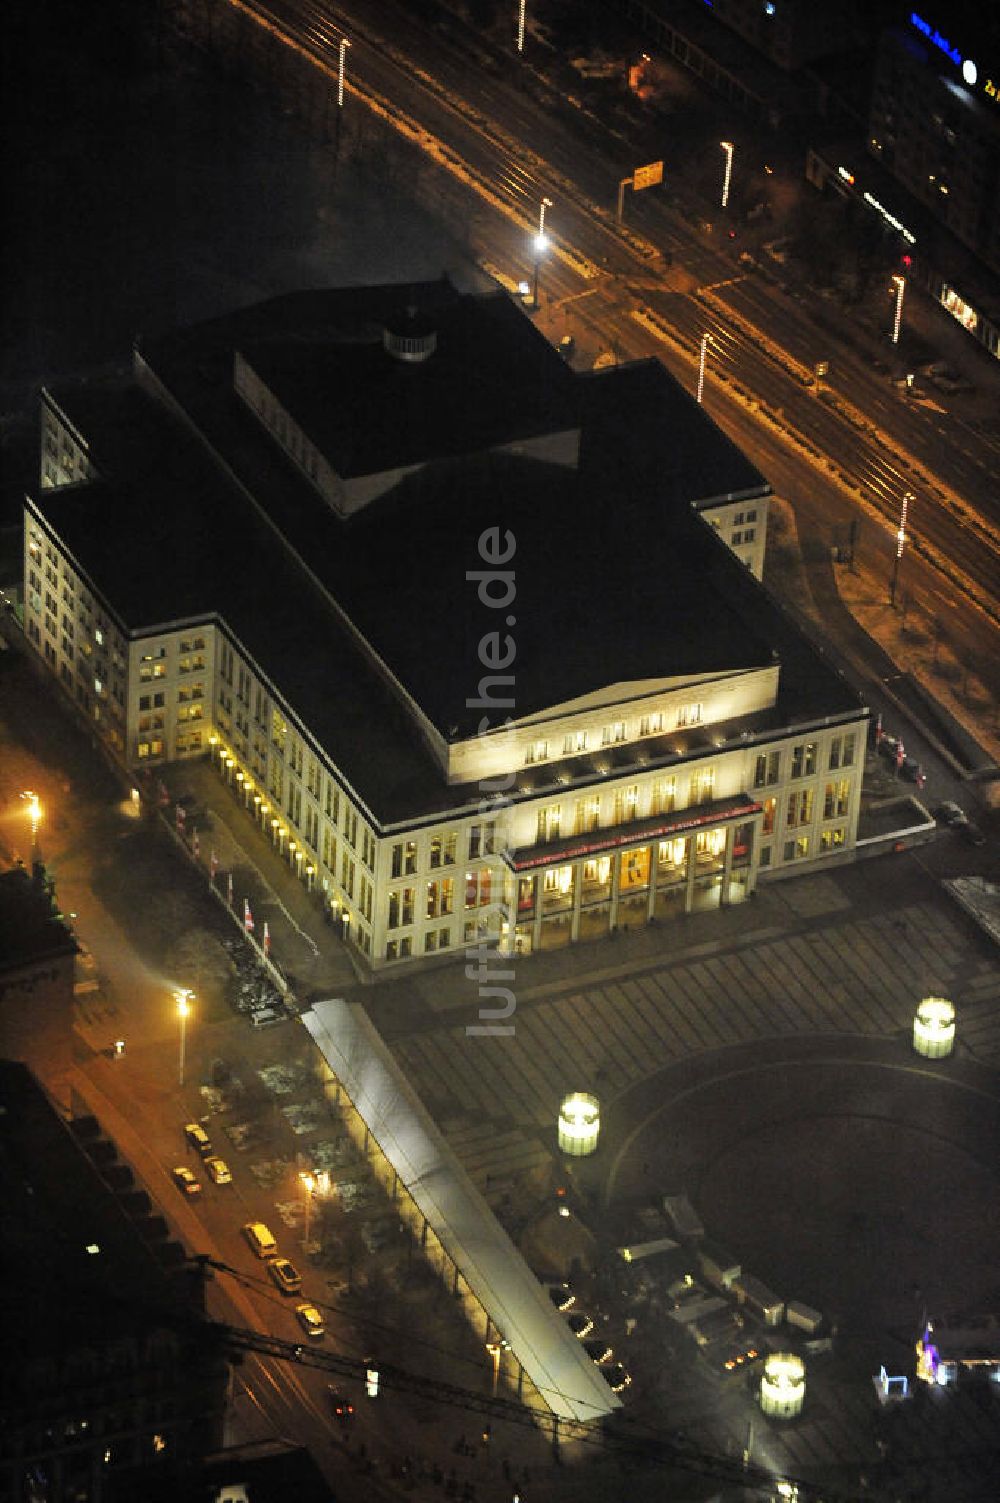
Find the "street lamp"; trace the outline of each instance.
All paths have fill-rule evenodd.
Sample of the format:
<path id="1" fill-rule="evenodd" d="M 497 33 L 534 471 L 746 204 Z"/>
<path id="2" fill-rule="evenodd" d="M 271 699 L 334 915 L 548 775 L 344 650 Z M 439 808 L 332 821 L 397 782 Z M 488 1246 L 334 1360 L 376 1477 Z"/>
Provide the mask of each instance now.
<path id="1" fill-rule="evenodd" d="M 27 812 L 31 827 L 31 859 L 34 864 L 38 857 L 38 831 L 42 816 L 42 811 L 38 795 L 31 790 L 24 790 L 20 796 L 27 806 Z"/>
<path id="2" fill-rule="evenodd" d="M 725 209 L 728 203 L 731 180 L 734 143 L 727 141 L 723 141 L 719 143 L 726 155 L 726 160 L 721 199 L 721 207 Z"/>
<path id="3" fill-rule="evenodd" d="M 194 994 L 190 989 L 177 988 L 174 993 L 177 1006 L 180 1033 L 179 1040 L 179 1085 L 184 1086 L 186 1037 L 186 1026 L 187 1018 L 190 1012 L 190 1003 L 194 998 Z"/>
<path id="4" fill-rule="evenodd" d="M 316 1185 L 316 1181 L 313 1175 L 307 1172 L 301 1172 L 299 1177 L 304 1189 L 304 1200 L 305 1212 L 303 1250 L 308 1253 L 312 1196 Z"/>
<path id="5" fill-rule="evenodd" d="M 533 306 L 536 311 L 539 306 L 539 274 L 541 258 L 549 246 L 549 239 L 544 230 L 546 209 L 552 206 L 552 200 L 545 196 L 541 201 L 539 215 L 538 229 L 533 242 L 535 251 L 534 272 Z"/>
<path id="6" fill-rule="evenodd" d="M 904 275 L 898 273 L 893 275 L 893 281 L 896 285 L 896 294 L 892 339 L 893 345 L 898 344 L 900 329 L 906 280 Z"/>
<path id="7" fill-rule="evenodd" d="M 894 609 L 895 605 L 901 558 L 907 538 L 906 531 L 906 526 L 909 502 L 915 499 L 912 492 L 906 491 L 903 496 L 901 504 L 900 519 L 896 537 L 896 548 L 890 587 L 890 604 Z"/>

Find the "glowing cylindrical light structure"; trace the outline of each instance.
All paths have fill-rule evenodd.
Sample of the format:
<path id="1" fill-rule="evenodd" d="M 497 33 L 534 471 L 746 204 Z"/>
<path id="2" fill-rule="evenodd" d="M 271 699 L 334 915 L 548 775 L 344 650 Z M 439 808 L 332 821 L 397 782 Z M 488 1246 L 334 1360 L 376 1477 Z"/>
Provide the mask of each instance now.
<path id="1" fill-rule="evenodd" d="M 760 1388 L 759 1400 L 762 1411 L 766 1414 L 780 1418 L 794 1417 L 802 1411 L 805 1393 L 805 1365 L 800 1357 L 791 1353 L 772 1353 L 766 1358 Z"/>
<path id="2" fill-rule="evenodd" d="M 913 1048 L 919 1054 L 927 1058 L 941 1058 L 952 1054 L 955 1040 L 955 1007 L 948 999 L 930 996 L 923 999 L 918 1006 L 914 1019 L 913 1030 Z"/>
<path id="3" fill-rule="evenodd" d="M 600 1113 L 598 1097 L 585 1093 L 578 1092 L 567 1095 L 562 1101 L 558 1121 L 558 1145 L 561 1152 L 574 1156 L 587 1156 L 597 1149 L 600 1127 Z"/>

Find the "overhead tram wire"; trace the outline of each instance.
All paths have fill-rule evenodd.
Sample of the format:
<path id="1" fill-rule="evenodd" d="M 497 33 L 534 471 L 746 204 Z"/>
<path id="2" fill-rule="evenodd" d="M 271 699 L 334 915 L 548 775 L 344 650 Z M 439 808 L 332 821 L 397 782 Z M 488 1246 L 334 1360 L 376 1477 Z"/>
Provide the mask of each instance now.
<path id="1" fill-rule="evenodd" d="M 634 1457 L 660 1467 L 670 1467 L 759 1490 L 770 1498 L 774 1494 L 775 1474 L 761 1467 L 705 1451 L 684 1439 L 665 1438 L 652 1431 L 619 1434 L 593 1431 L 584 1423 L 558 1419 L 558 1433 L 562 1439 L 596 1447 L 610 1454 Z M 550 1410 L 487 1395 L 378 1360 L 379 1389 L 415 1395 L 496 1420 L 544 1431 L 553 1427 L 557 1419 Z M 204 1323 L 226 1346 L 324 1371 L 363 1384 L 370 1363 L 250 1329 L 231 1326 L 223 1322 L 211 1321 Z M 804 1503 L 839 1503 L 839 1494 L 783 1472 L 781 1479 L 793 1483 Z M 222 1262 L 200 1255 L 191 1260 L 200 1267 L 228 1273 L 249 1284 L 260 1282 Z M 316 1299 L 319 1308 L 337 1309 Z M 558 1390 L 563 1400 L 570 1397 Z"/>

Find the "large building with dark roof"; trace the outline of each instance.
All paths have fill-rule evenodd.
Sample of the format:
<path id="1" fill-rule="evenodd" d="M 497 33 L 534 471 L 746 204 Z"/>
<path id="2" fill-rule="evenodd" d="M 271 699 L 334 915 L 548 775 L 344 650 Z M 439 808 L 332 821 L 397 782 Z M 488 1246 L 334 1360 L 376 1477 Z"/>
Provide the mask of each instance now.
<path id="1" fill-rule="evenodd" d="M 140 344 L 128 373 L 60 384 L 43 392 L 40 491 L 25 504 L 25 611 L 27 638 L 122 765 L 131 770 L 206 754 L 373 968 L 484 942 L 520 953 L 747 897 L 759 874 L 847 859 L 855 843 L 867 710 L 760 584 L 770 487 L 657 361 L 577 375 L 504 293 L 468 293 L 441 282 L 294 294 Z"/>

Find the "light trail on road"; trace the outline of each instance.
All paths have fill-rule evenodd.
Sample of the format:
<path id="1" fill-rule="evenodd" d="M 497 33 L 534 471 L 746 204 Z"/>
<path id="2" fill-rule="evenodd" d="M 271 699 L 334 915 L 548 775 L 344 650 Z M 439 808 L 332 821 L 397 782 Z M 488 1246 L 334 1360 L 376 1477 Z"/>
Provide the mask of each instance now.
<path id="1" fill-rule="evenodd" d="M 575 274 L 607 283 L 609 302 L 634 296 L 630 275 L 641 267 L 652 309 L 671 323 L 674 337 L 695 353 L 703 333 L 711 334 L 710 365 L 724 366 L 749 400 L 763 404 L 779 428 L 785 424 L 821 464 L 828 465 L 869 514 L 894 530 L 903 493 L 911 489 L 918 499 L 911 545 L 944 573 L 953 588 L 963 590 L 994 623 L 1000 623 L 996 583 L 1000 576 L 1000 551 L 992 524 L 973 506 L 948 493 L 932 476 L 915 474 L 908 457 L 895 453 L 884 433 L 861 428 L 824 397 L 817 397 L 786 367 L 802 362 L 785 350 L 769 349 L 766 336 L 751 337 L 688 292 L 656 291 L 649 278 L 649 262 L 658 249 L 629 232 L 624 234 L 563 169 L 550 163 L 469 100 L 470 73 L 442 50 L 433 75 L 396 47 L 371 36 L 356 20 L 312 0 L 289 0 L 283 5 L 229 0 L 305 52 L 333 78 L 340 37 L 348 34 L 352 43 L 347 91 L 434 158 L 449 174 L 524 231 L 523 275 L 531 275 L 530 237 L 542 197 L 554 197 L 550 256 L 545 279 L 552 296 L 573 297 Z M 727 272 L 714 286 L 734 299 L 750 279 L 717 252 L 714 261 Z M 508 100 L 491 78 L 482 89 L 476 78 L 473 91 L 493 97 L 496 114 L 509 115 Z M 791 333 L 794 322 L 782 312 L 786 342 L 803 351 L 811 335 Z M 393 100 L 414 97 L 425 126 Z M 670 237 L 681 255 L 691 248 Z"/>

